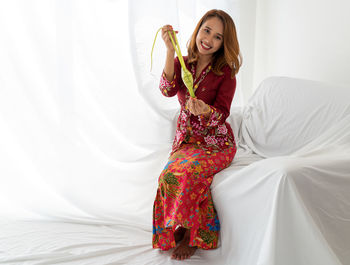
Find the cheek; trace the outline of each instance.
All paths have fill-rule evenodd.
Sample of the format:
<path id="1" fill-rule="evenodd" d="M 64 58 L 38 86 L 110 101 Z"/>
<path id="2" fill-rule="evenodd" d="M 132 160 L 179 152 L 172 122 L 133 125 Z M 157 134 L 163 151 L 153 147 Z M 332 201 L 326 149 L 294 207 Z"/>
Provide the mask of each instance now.
<path id="1" fill-rule="evenodd" d="M 217 50 L 219 50 L 223 44 L 223 42 L 221 41 L 217 41 L 215 44 L 216 51 Z"/>
<path id="2" fill-rule="evenodd" d="M 198 33 L 196 38 L 196 42 L 199 43 L 202 37 L 200 33 Z"/>

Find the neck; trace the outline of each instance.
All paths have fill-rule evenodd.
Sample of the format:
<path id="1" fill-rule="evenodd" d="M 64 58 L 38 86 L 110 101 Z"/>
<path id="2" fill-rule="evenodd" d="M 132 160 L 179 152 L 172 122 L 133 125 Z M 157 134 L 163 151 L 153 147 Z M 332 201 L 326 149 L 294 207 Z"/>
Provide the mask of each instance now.
<path id="1" fill-rule="evenodd" d="M 199 57 L 197 64 L 201 65 L 205 65 L 209 64 L 212 60 L 212 56 L 211 55 L 207 55 L 203 56 L 203 55 Z"/>

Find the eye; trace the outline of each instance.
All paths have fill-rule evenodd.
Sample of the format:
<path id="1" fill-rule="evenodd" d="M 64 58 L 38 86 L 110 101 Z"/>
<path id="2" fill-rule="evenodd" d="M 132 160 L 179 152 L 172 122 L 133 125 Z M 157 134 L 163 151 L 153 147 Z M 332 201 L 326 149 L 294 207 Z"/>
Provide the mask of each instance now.
<path id="1" fill-rule="evenodd" d="M 207 33 L 209 33 L 209 29 L 205 28 L 204 31 Z"/>
<path id="2" fill-rule="evenodd" d="M 221 40 L 221 37 L 220 36 L 216 36 L 216 39 Z"/>

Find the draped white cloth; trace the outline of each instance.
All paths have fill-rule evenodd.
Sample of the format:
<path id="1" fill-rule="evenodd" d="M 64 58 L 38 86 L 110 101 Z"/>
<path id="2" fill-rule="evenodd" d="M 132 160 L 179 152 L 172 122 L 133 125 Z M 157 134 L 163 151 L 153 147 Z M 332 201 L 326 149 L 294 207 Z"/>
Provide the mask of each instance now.
<path id="1" fill-rule="evenodd" d="M 45 219 L 90 224 L 111 224 L 122 223 L 133 224 L 151 231 L 152 206 L 157 185 L 157 179 L 167 160 L 173 137 L 178 104 L 176 99 L 167 99 L 159 93 L 158 84 L 165 57 L 165 50 L 162 40 L 158 37 L 153 57 L 153 70 L 150 74 L 150 53 L 154 36 L 158 28 L 167 23 L 179 30 L 179 38 L 182 50 L 185 55 L 185 44 L 200 17 L 211 8 L 222 8 L 233 16 L 237 14 L 236 1 L 185 1 L 89 0 L 15 0 L 0 2 L 0 202 L 0 220 L 40 220 Z M 6 248 L 0 248 L 0 257 L 6 256 L 9 245 L 5 243 Z"/>
<path id="2" fill-rule="evenodd" d="M 234 165 L 217 176 L 212 184 L 213 196 L 222 225 L 222 252 L 226 254 L 224 264 L 282 264 L 286 265 L 299 264 L 349 264 L 350 260 L 350 108 L 348 101 L 350 94 L 348 87 L 339 87 L 312 81 L 280 77 L 274 77 L 265 80 L 242 111 L 242 119 L 239 129 L 238 137 L 241 147 L 259 154 L 265 158 L 237 171 Z"/>
<path id="3" fill-rule="evenodd" d="M 186 264 L 239 264 L 284 265 L 306 264 L 331 265 L 348 264 L 350 260 L 350 192 L 350 108 L 346 101 L 349 94 L 346 88 L 327 85 L 311 81 L 276 77 L 265 80 L 246 106 L 242 109 L 234 108 L 230 119 L 234 129 L 239 149 L 232 165 L 216 175 L 212 184 L 212 193 L 221 224 L 221 243 L 219 249 L 208 251 L 199 250 Z M 1 262 L 15 264 L 60 264 L 173 264 L 170 253 L 152 249 L 150 244 L 151 228 L 136 222 L 142 218 L 150 220 L 150 214 L 139 211 L 139 219 L 130 219 L 131 213 L 118 216 L 118 219 L 106 218 L 97 225 L 91 225 L 92 217 L 71 218 L 69 223 L 55 221 L 17 222 L 2 222 L 0 236 Z M 142 161 L 145 165 L 160 160 L 164 153 L 159 152 Z M 289 141 L 280 141 L 279 148 L 274 149 L 275 141 L 284 137 Z M 324 106 L 316 113 L 307 110 L 319 105 Z M 84 210 L 97 211 L 94 207 L 86 204 Z M 255 154 L 253 150 L 261 154 L 276 152 L 265 157 Z M 289 133 L 285 133 L 285 122 L 289 124 Z M 146 181 L 141 184 L 134 183 L 135 188 L 146 185 Z M 119 210 L 122 206 L 118 204 L 114 206 Z M 324 126 L 324 121 L 328 122 L 329 126 Z M 92 182 L 87 179 L 82 184 Z M 299 137 L 289 136 L 297 133 Z M 269 139 L 260 142 L 259 139 Z"/>
<path id="4" fill-rule="evenodd" d="M 150 52 L 154 34 L 161 25 L 169 23 L 182 30 L 182 38 L 189 36 L 196 22 L 205 11 L 214 7 L 225 9 L 237 20 L 238 1 L 199 1 L 86 1 L 79 0 L 23 1 L 17 0 L 0 2 L 0 83 L 0 264 L 174 264 L 169 258 L 170 253 L 151 249 L 152 209 L 159 174 L 167 160 L 173 138 L 178 104 L 175 99 L 164 98 L 158 90 L 158 80 L 163 61 L 164 48 L 159 39 L 155 50 L 153 76 L 149 74 Z M 348 89 L 308 81 L 283 78 L 272 78 L 265 81 L 244 108 L 233 107 L 230 122 L 234 128 L 239 150 L 232 165 L 215 176 L 212 188 L 214 200 L 221 223 L 221 248 L 211 251 L 198 251 L 186 264 L 246 264 L 272 265 L 307 264 L 330 265 L 350 263 L 349 242 L 350 237 L 349 122 Z M 241 90 L 239 86 L 233 104 L 239 102 Z M 183 51 L 186 39 L 180 39 Z"/>
<path id="5" fill-rule="evenodd" d="M 153 55 L 153 69 L 150 73 L 150 54 L 155 34 L 158 28 L 167 23 L 179 30 L 179 39 L 184 55 L 186 42 L 200 17 L 208 10 L 215 7 L 224 9 L 232 15 L 237 4 L 226 1 L 197 1 L 128 1 L 38 0 L 32 1 L 17 0 L 0 2 L 0 57 L 0 153 L 2 182 L 0 186 L 0 215 L 21 218 L 48 218 L 108 223 L 122 220 L 150 227 L 150 217 L 158 176 L 167 160 L 174 134 L 176 116 L 179 106 L 176 98 L 166 98 L 159 93 L 158 85 L 165 57 L 165 46 L 159 36 Z M 240 93 L 238 88 L 235 104 Z"/>

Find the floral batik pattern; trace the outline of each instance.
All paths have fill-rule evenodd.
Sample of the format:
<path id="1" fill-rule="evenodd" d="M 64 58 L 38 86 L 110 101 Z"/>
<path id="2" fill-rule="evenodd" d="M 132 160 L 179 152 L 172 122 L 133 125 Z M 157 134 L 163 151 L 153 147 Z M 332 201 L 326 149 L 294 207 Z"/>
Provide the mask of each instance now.
<path id="1" fill-rule="evenodd" d="M 230 125 L 226 122 L 229 112 L 231 101 L 227 102 L 224 104 L 218 104 L 221 108 L 216 107 L 209 104 L 211 113 L 207 118 L 202 115 L 195 116 L 191 114 L 189 110 L 180 101 L 181 108 L 177 123 L 177 126 L 172 148 L 172 153 L 177 151 L 182 142 L 186 140 L 185 137 L 189 136 L 196 139 L 196 141 L 202 148 L 208 152 L 217 152 L 226 148 L 232 148 L 235 144 L 234 136 Z M 177 94 L 179 96 L 183 95 L 186 101 L 190 96 L 181 79 L 181 75 L 174 74 L 172 81 L 169 81 L 163 71 L 159 84 L 159 88 L 162 94 L 167 97 L 171 97 Z M 197 79 L 195 79 L 196 68 L 192 65 L 190 69 L 194 79 L 194 92 L 198 95 L 197 90 L 204 90 L 203 83 L 212 70 L 211 65 L 208 65 L 203 71 Z M 228 98 L 233 97 L 235 86 L 235 80 L 231 80 L 229 76 L 221 82 L 227 86 L 218 87 L 217 90 L 224 94 L 223 97 Z M 180 67 L 178 60 L 176 57 L 175 61 L 175 65 Z"/>
<path id="2" fill-rule="evenodd" d="M 209 154 L 194 142 L 195 141 L 192 137 L 188 142 L 182 144 L 180 148 L 174 153 L 170 157 L 159 178 L 157 192 L 153 208 L 153 248 L 158 248 L 165 250 L 175 247 L 174 232 L 178 225 L 191 230 L 189 246 L 195 246 L 202 249 L 212 249 L 217 248 L 220 225 L 218 217 L 212 199 L 210 188 L 214 175 L 229 165 L 233 159 L 236 152 L 236 147 L 229 148 L 213 153 Z"/>
<path id="3" fill-rule="evenodd" d="M 171 153 L 168 162 L 159 177 L 157 191 L 153 211 L 153 247 L 165 250 L 175 247 L 174 232 L 179 225 L 191 230 L 189 245 L 204 249 L 212 249 L 217 247 L 220 224 L 212 199 L 210 188 L 214 175 L 229 165 L 235 156 L 236 146 L 233 132 L 231 126 L 226 120 L 230 113 L 230 109 L 236 86 L 236 78 L 232 74 L 232 70 L 227 64 L 220 69 L 222 73 L 214 72 L 210 63 L 202 69 L 197 78 L 197 63 L 188 63 L 187 57 L 183 56 L 186 66 L 192 72 L 195 97 L 209 105 L 211 112 L 209 116 L 193 115 L 186 107 L 186 103 L 190 97 L 189 93 L 181 78 L 181 67 L 178 57 L 174 61 L 174 76 L 168 79 L 163 71 L 159 87 L 162 94 L 167 97 L 177 96 L 181 107 Z"/>

